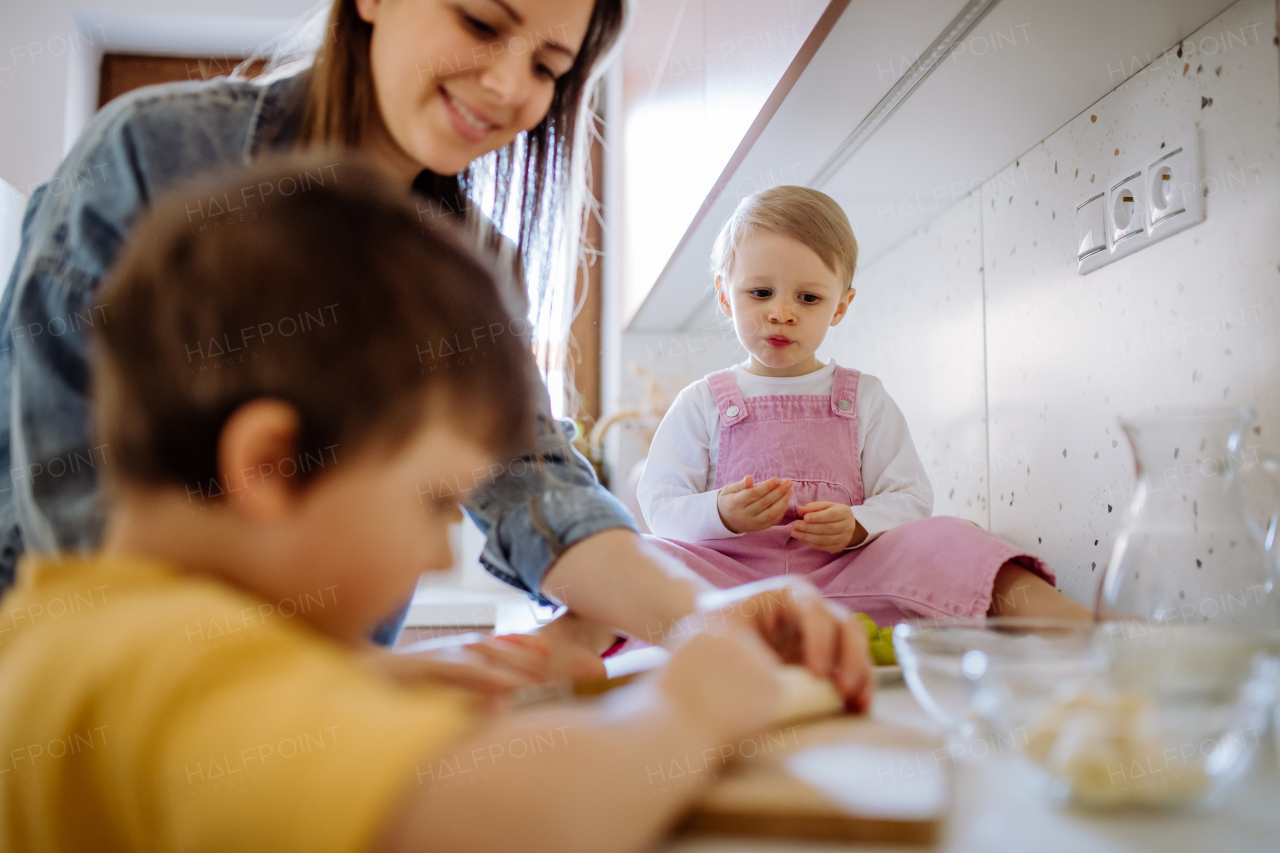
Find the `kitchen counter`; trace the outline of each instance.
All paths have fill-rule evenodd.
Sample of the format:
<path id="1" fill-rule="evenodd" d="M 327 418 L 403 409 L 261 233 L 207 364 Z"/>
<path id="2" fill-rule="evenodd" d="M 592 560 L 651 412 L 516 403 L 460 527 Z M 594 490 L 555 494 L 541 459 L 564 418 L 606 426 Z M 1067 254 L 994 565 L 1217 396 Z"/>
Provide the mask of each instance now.
<path id="1" fill-rule="evenodd" d="M 1272 732 L 1267 733 L 1251 775 L 1234 789 L 1231 801 L 1217 812 L 1209 814 L 1146 813 L 1105 816 L 1056 809 L 1036 789 L 1033 773 L 1007 750 L 995 756 L 978 741 L 969 751 L 973 753 L 989 752 L 984 757 L 963 756 L 952 766 L 952 805 L 940 845 L 931 848 L 768 841 L 733 838 L 689 838 L 667 843 L 656 849 L 665 853 L 727 853 L 734 850 L 755 853 L 815 853 L 819 851 L 856 850 L 862 853 L 909 853 L 912 849 L 967 853 L 1109 853 L 1116 851 L 1150 851 L 1156 853 L 1223 851 L 1238 853 L 1280 850 L 1280 772 Z M 899 725 L 938 731 L 903 684 L 881 688 L 871 714 Z"/>

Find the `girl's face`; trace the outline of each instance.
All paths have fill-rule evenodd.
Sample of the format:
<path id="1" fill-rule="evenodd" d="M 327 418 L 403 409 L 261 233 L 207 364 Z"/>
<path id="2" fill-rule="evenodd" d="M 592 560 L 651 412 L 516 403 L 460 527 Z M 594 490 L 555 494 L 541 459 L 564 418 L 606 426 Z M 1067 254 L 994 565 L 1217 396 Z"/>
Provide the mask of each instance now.
<path id="1" fill-rule="evenodd" d="M 378 106 L 391 141 L 416 164 L 443 175 L 459 174 L 475 159 L 510 144 L 518 134 L 537 126 L 546 116 L 554 94 L 556 80 L 570 70 L 587 31 L 594 0 L 355 0 L 359 16 L 372 25 L 371 64 Z"/>
<path id="2" fill-rule="evenodd" d="M 814 354 L 830 328 L 842 321 L 855 294 L 853 287 L 847 290 L 813 250 L 793 238 L 757 228 L 738 246 L 732 273 L 724 280 L 717 278 L 716 284 L 720 309 L 733 320 L 738 339 L 750 354 L 748 372 L 768 376 L 799 376 L 821 368 Z"/>

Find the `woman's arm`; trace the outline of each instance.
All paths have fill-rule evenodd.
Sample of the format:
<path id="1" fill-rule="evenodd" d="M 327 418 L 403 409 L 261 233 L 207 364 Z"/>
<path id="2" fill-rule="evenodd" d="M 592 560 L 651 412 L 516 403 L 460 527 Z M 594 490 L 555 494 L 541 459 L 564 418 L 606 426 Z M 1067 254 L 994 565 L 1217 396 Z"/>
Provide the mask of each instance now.
<path id="1" fill-rule="evenodd" d="M 853 710 L 866 710 L 874 687 L 864 628 L 845 607 L 825 600 L 813 585 L 793 577 L 781 576 L 722 590 L 714 589 L 688 569 L 630 531 L 611 531 L 589 538 L 571 548 L 548 573 L 544 590 L 565 595 L 571 611 L 601 624 L 613 626 L 649 643 L 664 644 L 681 641 L 691 623 L 705 628 L 729 623 L 747 627 L 764 639 L 785 662 L 803 664 L 817 677 L 830 678 Z"/>
<path id="2" fill-rule="evenodd" d="M 542 591 L 567 605 L 572 612 L 617 629 L 648 643 L 661 644 L 672 625 L 697 609 L 698 595 L 712 588 L 705 580 L 633 532 L 624 530 L 609 530 L 577 543 L 564 554 L 546 574 Z"/>
<path id="3" fill-rule="evenodd" d="M 499 580 L 537 596 L 542 596 L 544 576 L 553 563 L 576 543 L 610 529 L 635 530 L 634 519 L 618 499 L 598 483 L 594 470 L 573 446 L 570 434 L 550 413 L 550 405 L 540 377 L 534 371 L 528 380 L 540 386 L 539 407 L 535 422 L 534 446 L 527 452 L 499 462 L 489 469 L 475 472 L 474 493 L 465 510 L 487 538 L 480 562 Z"/>

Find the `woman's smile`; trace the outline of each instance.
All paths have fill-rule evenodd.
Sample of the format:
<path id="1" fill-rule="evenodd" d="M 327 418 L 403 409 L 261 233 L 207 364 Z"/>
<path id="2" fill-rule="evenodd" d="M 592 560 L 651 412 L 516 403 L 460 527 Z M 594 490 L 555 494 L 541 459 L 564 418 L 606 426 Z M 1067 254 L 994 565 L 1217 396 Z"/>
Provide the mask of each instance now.
<path id="1" fill-rule="evenodd" d="M 442 104 L 455 132 L 466 141 L 470 143 L 481 143 L 490 132 L 498 127 L 480 110 L 468 106 L 454 96 L 443 86 L 438 86 Z"/>

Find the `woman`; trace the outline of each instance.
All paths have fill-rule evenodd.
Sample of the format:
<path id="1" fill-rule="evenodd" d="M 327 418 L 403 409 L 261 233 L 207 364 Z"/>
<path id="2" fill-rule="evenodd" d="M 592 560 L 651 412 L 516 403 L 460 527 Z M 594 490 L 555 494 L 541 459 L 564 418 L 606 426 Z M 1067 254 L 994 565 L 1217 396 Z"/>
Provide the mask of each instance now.
<path id="1" fill-rule="evenodd" d="M 240 165 L 270 151 L 309 146 L 348 146 L 431 201 L 423 210 L 474 212 L 470 198 L 487 191 L 492 210 L 518 210 L 516 261 L 546 280 L 557 243 L 575 243 L 582 210 L 573 186 L 581 183 L 587 98 L 625 22 L 621 0 L 334 0 L 324 40 L 309 68 L 264 84 L 233 79 L 152 87 L 121 98 L 98 114 L 60 167 L 54 181 L 35 191 L 25 214 L 20 251 L 0 311 L 0 324 L 12 340 L 8 369 L 0 365 L 0 445 L 10 483 L 0 484 L 0 585 L 9 583 L 21 551 L 94 547 L 102 530 L 94 468 L 110 448 L 94 445 L 87 416 L 85 327 L 110 320 L 110 305 L 94 317 L 91 297 L 131 224 L 154 196 L 197 175 Z M 596 480 L 543 405 L 537 440 L 538 465 L 515 464 L 481 488 L 468 509 L 488 537 L 483 559 L 486 569 L 514 587 L 570 605 L 570 614 L 545 630 L 556 656 L 552 674 L 602 672 L 597 655 L 613 641 L 615 630 L 657 642 L 710 595 L 704 585 L 643 545 L 626 510 Z M 745 602 L 737 617 L 751 623 L 819 674 L 836 674 L 838 687 L 855 704 L 868 700 L 864 636 L 857 624 L 802 585 L 788 585 L 784 594 L 743 590 L 725 592 Z M 219 227 L 223 218 L 244 216 L 247 199 L 221 199 L 187 209 L 193 227 Z M 528 312 L 524 294 L 513 294 L 509 306 L 518 317 Z M 105 178 L 90 184 L 71 180 L 88 168 Z"/>

